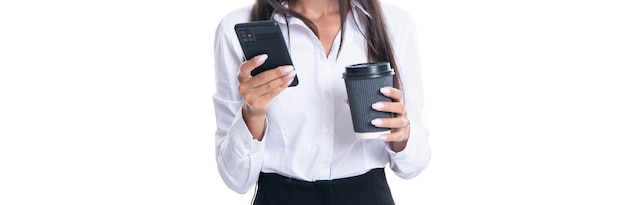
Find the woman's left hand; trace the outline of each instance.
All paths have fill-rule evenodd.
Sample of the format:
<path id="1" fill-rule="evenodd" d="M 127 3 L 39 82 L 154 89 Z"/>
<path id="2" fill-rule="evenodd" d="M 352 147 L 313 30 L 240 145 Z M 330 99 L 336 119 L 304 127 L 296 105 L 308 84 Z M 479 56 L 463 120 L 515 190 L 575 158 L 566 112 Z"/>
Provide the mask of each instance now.
<path id="1" fill-rule="evenodd" d="M 394 118 L 379 118 L 372 120 L 372 124 L 377 127 L 391 128 L 391 133 L 383 135 L 379 139 L 390 142 L 393 142 L 394 151 L 400 151 L 395 149 L 398 148 L 403 150 L 409 137 L 410 131 L 409 121 L 407 117 L 407 113 L 404 105 L 402 102 L 403 96 L 403 92 L 398 89 L 391 87 L 384 87 L 380 89 L 381 93 L 386 96 L 391 98 L 393 102 L 378 102 L 373 104 L 372 107 L 374 109 L 380 111 L 393 113 Z"/>

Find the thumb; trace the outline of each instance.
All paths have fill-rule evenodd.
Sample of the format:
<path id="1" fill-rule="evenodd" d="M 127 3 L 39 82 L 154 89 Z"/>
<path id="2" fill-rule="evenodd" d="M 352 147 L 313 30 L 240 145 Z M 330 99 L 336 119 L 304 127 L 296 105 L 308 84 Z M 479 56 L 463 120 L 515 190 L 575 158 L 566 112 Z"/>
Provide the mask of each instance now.
<path id="1" fill-rule="evenodd" d="M 268 57 L 268 55 L 266 54 L 260 54 L 244 62 L 241 66 L 240 70 L 241 74 L 248 76 L 250 76 L 253 69 L 258 67 L 263 64 Z"/>

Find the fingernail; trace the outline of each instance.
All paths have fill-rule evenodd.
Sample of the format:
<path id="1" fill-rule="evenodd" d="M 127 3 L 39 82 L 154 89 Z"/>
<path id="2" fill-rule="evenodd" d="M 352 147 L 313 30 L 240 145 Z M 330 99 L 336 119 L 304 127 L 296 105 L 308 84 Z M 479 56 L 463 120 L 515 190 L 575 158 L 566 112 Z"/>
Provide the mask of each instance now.
<path id="1" fill-rule="evenodd" d="M 383 87 L 385 88 L 381 88 L 380 91 L 381 93 L 386 94 L 387 94 L 391 92 L 389 88 Z"/>
<path id="2" fill-rule="evenodd" d="M 382 120 L 378 119 L 375 119 L 371 121 L 371 124 L 377 126 L 383 125 L 382 124 Z"/>
<path id="3" fill-rule="evenodd" d="M 293 66 L 286 66 L 282 68 L 282 72 L 285 73 L 287 73 L 293 70 L 294 70 Z"/>
<path id="4" fill-rule="evenodd" d="M 376 110 L 378 110 L 384 107 L 385 106 L 381 103 L 374 103 L 373 105 L 372 103 L 372 108 Z"/>
<path id="5" fill-rule="evenodd" d="M 287 75 L 289 78 L 293 78 L 296 74 L 296 71 L 294 70 L 293 70 Z"/>
<path id="6" fill-rule="evenodd" d="M 256 62 L 264 62 L 268 57 L 268 55 L 266 54 L 261 54 L 263 55 L 259 55 L 256 60 L 258 61 Z"/>
<path id="7" fill-rule="evenodd" d="M 387 136 L 385 135 L 381 135 L 379 138 L 380 140 L 385 141 L 387 140 Z"/>

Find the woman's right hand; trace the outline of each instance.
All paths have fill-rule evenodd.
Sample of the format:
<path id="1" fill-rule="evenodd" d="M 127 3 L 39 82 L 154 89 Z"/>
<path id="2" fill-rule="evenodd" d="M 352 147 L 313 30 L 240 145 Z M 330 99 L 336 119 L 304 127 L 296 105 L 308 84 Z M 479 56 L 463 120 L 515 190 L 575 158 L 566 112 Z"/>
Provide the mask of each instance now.
<path id="1" fill-rule="evenodd" d="M 269 108 L 269 102 L 291 84 L 296 74 L 296 72 L 292 66 L 280 66 L 275 69 L 271 69 L 258 74 L 254 76 L 251 76 L 251 71 L 264 63 L 267 58 L 267 54 L 262 54 L 244 62 L 240 66 L 238 76 L 239 85 L 238 90 L 244 101 L 242 113 L 245 121 L 254 137 L 257 138 L 257 133 L 262 136 L 266 114 Z M 261 126 L 261 129 L 259 133 L 259 126 Z"/>

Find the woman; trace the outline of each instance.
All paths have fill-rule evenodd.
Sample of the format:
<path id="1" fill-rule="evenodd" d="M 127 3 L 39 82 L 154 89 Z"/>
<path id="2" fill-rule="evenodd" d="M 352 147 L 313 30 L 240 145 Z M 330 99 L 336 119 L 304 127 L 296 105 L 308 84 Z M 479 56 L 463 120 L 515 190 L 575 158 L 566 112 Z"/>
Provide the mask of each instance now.
<path id="1" fill-rule="evenodd" d="M 416 177 L 428 164 L 430 157 L 430 149 L 427 139 L 428 132 L 422 117 L 422 91 L 415 25 L 408 13 L 403 9 L 374 0 L 257 0 L 253 5 L 235 10 L 225 16 L 216 30 L 215 48 L 216 92 L 213 97 L 217 119 L 216 144 L 216 154 L 219 173 L 228 187 L 239 193 L 246 193 L 256 184 L 254 204 L 337 204 L 394 204 L 383 168 L 388 164 L 397 176 L 407 179 Z M 372 124 L 379 127 L 392 128 L 392 133 L 380 136 L 380 140 L 358 140 L 353 132 L 344 82 L 341 75 L 347 65 L 376 61 L 388 61 L 395 70 L 394 86 L 381 88 L 381 93 L 391 98 L 394 102 L 380 102 L 373 105 L 376 110 L 395 113 L 393 118 L 375 119 Z M 282 66 L 252 77 L 249 72 L 264 62 L 269 56 L 262 54 L 242 63 L 244 56 L 234 31 L 236 23 L 270 19 L 279 22 L 285 36 L 293 62 L 293 66 Z M 299 85 L 295 87 L 288 87 L 297 72 Z"/>

